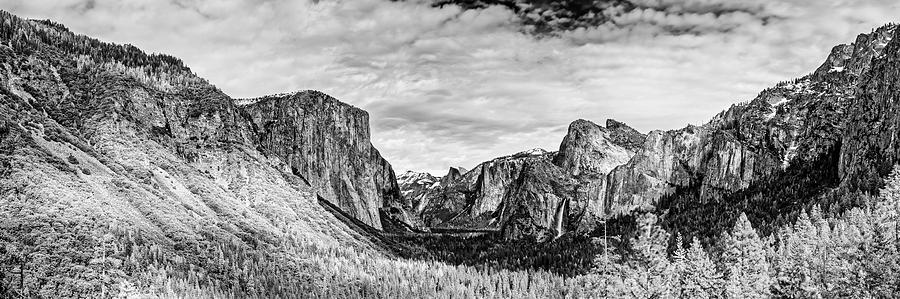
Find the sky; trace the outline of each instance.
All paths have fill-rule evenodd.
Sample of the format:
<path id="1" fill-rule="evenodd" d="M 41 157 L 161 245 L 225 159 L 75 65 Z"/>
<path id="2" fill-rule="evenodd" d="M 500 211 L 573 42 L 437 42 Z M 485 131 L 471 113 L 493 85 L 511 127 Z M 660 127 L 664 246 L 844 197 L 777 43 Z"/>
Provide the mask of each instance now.
<path id="1" fill-rule="evenodd" d="M 626 123 L 643 132 L 681 128 L 689 124 L 701 124 L 734 103 L 748 101 L 768 86 L 810 73 L 823 62 L 834 45 L 852 42 L 856 35 L 899 19 L 900 3 L 894 0 L 631 0 L 628 7 L 597 2 L 598 12 L 577 19 L 522 3 L 518 12 L 504 6 L 485 5 L 476 9 L 453 5 L 433 6 L 429 1 L 337 0 L 130 0 L 0 0 L 0 8 L 26 18 L 49 19 L 62 23 L 75 32 L 117 43 L 130 43 L 149 52 L 165 53 L 181 58 L 192 70 L 236 99 L 309 89 L 319 90 L 369 112 L 373 143 L 398 172 L 412 170 L 444 175 L 450 166 L 472 167 L 485 160 L 534 148 L 557 150 L 570 122 L 580 118 L 603 124 L 609 117 Z M 540 20 L 549 30 L 536 30 L 533 20 Z"/>

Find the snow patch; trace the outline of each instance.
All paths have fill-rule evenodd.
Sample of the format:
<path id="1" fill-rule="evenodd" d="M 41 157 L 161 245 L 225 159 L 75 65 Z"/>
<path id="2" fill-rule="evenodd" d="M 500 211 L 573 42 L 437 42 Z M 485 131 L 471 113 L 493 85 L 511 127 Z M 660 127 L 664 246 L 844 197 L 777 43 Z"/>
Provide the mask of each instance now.
<path id="1" fill-rule="evenodd" d="M 516 154 L 515 156 L 534 156 L 543 155 L 548 153 L 549 152 L 541 148 L 535 148 L 529 150 L 523 151 Z"/>
<path id="2" fill-rule="evenodd" d="M 809 78 L 805 78 L 795 83 L 785 83 L 779 87 L 789 90 L 796 92 L 800 92 L 803 91 L 808 90 L 811 84 Z"/>
<path id="3" fill-rule="evenodd" d="M 777 114 L 777 107 L 781 106 L 785 104 L 790 101 L 790 100 L 785 97 L 782 97 L 778 98 L 773 103 L 774 98 L 769 98 L 769 103 L 771 107 L 770 112 L 762 116 L 762 118 L 766 121 L 768 121 L 774 118 Z"/>
<path id="4" fill-rule="evenodd" d="M 436 178 L 427 173 L 420 173 L 411 171 L 407 171 L 397 177 L 397 181 L 399 185 L 404 185 L 408 186 L 411 185 L 432 186 L 437 183 Z"/>

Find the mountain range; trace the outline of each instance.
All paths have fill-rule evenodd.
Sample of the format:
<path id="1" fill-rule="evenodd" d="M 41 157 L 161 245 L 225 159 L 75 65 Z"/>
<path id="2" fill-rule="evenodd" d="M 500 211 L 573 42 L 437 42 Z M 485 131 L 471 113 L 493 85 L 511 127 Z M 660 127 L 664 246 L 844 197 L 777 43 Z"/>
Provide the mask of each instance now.
<path id="1" fill-rule="evenodd" d="M 865 204 L 868 195 L 877 191 L 900 156 L 898 87 L 900 68 L 900 32 L 893 23 L 858 36 L 853 43 L 834 47 L 824 63 L 809 75 L 776 84 L 748 102 L 736 104 L 701 125 L 642 133 L 617 120 L 606 120 L 603 126 L 587 120 L 572 121 L 556 152 L 534 149 L 486 161 L 469 169 L 452 168 L 442 177 L 409 171 L 398 176 L 371 142 L 368 113 L 315 90 L 243 99 L 234 99 L 195 74 L 176 57 L 145 53 L 134 46 L 111 44 L 73 33 L 59 23 L 23 19 L 0 11 L 0 205 L 1 281 L 32 297 L 76 297 L 109 292 L 113 282 L 142 281 L 146 289 L 173 277 L 186 286 L 203 286 L 229 295 L 251 293 L 262 298 L 277 288 L 322 296 L 349 297 L 397 293 L 370 289 L 389 269 L 413 276 L 429 277 L 463 289 L 473 282 L 460 273 L 482 273 L 480 268 L 446 268 L 451 277 L 423 270 L 450 266 L 397 261 L 430 249 L 391 236 L 445 238 L 441 231 L 486 233 L 499 243 L 528 239 L 541 244 L 597 234 L 602 224 L 625 221 L 642 212 L 655 214 L 669 231 L 711 242 L 743 214 L 765 236 L 819 205 L 831 216 Z M 505 277 L 560 285 L 565 280 L 548 275 L 516 272 Z M 320 286 L 336 280 L 357 294 Z M 489 271 L 478 281 L 495 282 Z M 434 291 L 434 284 L 423 283 L 422 290 Z M 505 288 L 513 298 L 516 287 Z"/>
<path id="2" fill-rule="evenodd" d="M 431 184 L 419 184 L 414 180 L 401 180 L 400 187 L 417 208 L 414 212 L 427 224 L 432 226 L 506 229 L 505 236 L 538 235 L 553 238 L 570 231 L 588 232 L 604 221 L 640 211 L 654 211 L 688 236 L 700 231 L 711 238 L 721 229 L 697 221 L 702 214 L 717 213 L 716 222 L 733 223 L 740 212 L 745 211 L 754 223 L 768 230 L 793 218 L 802 210 L 819 204 L 835 215 L 862 202 L 846 202 L 849 193 L 858 197 L 876 191 L 896 160 L 895 117 L 891 97 L 891 63 L 896 25 L 888 25 L 857 37 L 853 43 L 834 47 L 824 63 L 809 75 L 776 84 L 748 102 L 736 104 L 715 116 L 707 123 L 674 130 L 656 130 L 643 134 L 616 120 L 607 120 L 604 127 L 585 120 L 577 120 L 571 123 L 558 151 L 535 154 L 521 153 L 484 162 L 464 173 L 453 167 L 443 178 L 427 177 Z M 423 174 L 407 173 L 400 178 L 419 177 Z"/>

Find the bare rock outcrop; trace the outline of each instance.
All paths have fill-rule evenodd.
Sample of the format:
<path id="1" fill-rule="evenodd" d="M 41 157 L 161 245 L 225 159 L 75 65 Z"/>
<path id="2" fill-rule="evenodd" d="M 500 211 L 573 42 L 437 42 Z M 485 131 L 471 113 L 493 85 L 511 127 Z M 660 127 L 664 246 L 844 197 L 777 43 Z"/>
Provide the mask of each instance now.
<path id="1" fill-rule="evenodd" d="M 547 160 L 534 160 L 524 165 L 519 177 L 504 198 L 502 209 L 499 217 L 504 237 L 512 239 L 528 236 L 534 237 L 540 240 L 558 237 L 573 227 L 577 226 L 583 212 L 584 204 L 580 205 L 576 202 L 575 191 L 577 183 L 572 176 L 566 175 L 563 169 L 558 167 Z"/>
<path id="2" fill-rule="evenodd" d="M 559 151 L 553 160 L 554 164 L 565 169 L 572 175 L 576 176 L 586 173 L 609 173 L 614 167 L 626 163 L 634 153 L 635 144 L 641 143 L 642 135 L 621 123 L 611 120 L 607 122 L 615 128 L 605 128 L 586 120 L 576 120 L 570 124 L 568 131 L 561 144 Z"/>
<path id="3" fill-rule="evenodd" d="M 859 189 L 872 192 L 879 188 L 883 177 L 889 173 L 894 165 L 900 161 L 900 103 L 900 70 L 900 30 L 884 32 L 880 30 L 872 34 L 876 44 L 884 48 L 877 50 L 876 55 L 864 55 L 876 58 L 871 61 L 871 70 L 861 78 L 857 95 L 850 101 L 847 113 L 847 123 L 841 145 L 839 170 L 843 185 L 851 189 Z M 855 49 L 855 52 L 869 53 L 863 49 Z"/>
<path id="4" fill-rule="evenodd" d="M 289 167 L 289 172 L 302 178 L 321 195 L 354 217 L 375 228 L 381 228 L 381 209 L 389 208 L 385 212 L 394 215 L 410 207 L 401 202 L 402 198 L 395 175 L 390 165 L 371 144 L 368 113 L 317 91 L 305 91 L 284 95 L 270 96 L 249 100 L 250 104 L 241 106 L 251 123 L 259 150 L 267 155 L 281 158 Z M 400 205 L 391 211 L 391 204 Z"/>
<path id="5" fill-rule="evenodd" d="M 501 224 L 499 217 L 499 212 L 502 207 L 504 198 L 515 184 L 525 164 L 531 161 L 542 160 L 549 160 L 551 154 L 542 150 L 532 150 L 484 162 L 464 173 L 460 173 L 459 168 L 451 168 L 422 198 L 419 202 L 417 211 L 427 226 L 458 228 L 498 228 Z"/>

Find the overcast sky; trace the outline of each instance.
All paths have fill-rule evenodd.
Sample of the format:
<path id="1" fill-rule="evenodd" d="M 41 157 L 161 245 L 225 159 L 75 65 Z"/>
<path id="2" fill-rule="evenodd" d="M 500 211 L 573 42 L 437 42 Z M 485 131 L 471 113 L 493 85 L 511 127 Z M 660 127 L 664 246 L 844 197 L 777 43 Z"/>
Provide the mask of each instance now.
<path id="1" fill-rule="evenodd" d="M 420 1 L 395 2 L 383 0 L 255 1 L 248 0 L 204 1 L 176 0 L 95 1 L 1 0 L 0 8 L 24 17 L 54 19 L 74 31 L 112 42 L 133 44 L 147 51 L 166 53 L 182 58 L 194 71 L 236 98 L 308 89 L 317 89 L 370 112 L 373 142 L 398 172 L 414 170 L 443 175 L 449 166 L 471 167 L 482 161 L 536 147 L 556 151 L 569 123 L 581 117 L 602 124 L 608 117 L 623 121 L 643 132 L 655 129 L 673 129 L 702 123 L 731 104 L 752 99 L 759 91 L 778 82 L 807 74 L 821 64 L 834 44 L 852 42 L 856 35 L 900 18 L 900 5 L 894 0 L 630 0 L 638 8 L 627 12 L 616 6 L 604 10 L 612 21 L 589 27 L 561 30 L 538 36 L 523 25 L 523 17 L 502 6 L 466 10 L 452 4 L 437 8 Z"/>

